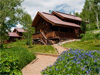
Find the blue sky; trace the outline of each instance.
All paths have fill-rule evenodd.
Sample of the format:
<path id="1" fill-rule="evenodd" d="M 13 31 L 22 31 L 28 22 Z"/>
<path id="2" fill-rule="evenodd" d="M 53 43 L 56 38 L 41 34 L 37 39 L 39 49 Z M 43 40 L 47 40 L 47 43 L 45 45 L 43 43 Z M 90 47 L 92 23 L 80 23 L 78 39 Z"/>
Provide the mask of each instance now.
<path id="1" fill-rule="evenodd" d="M 54 11 L 59 11 L 67 13 L 73 12 L 76 11 L 74 12 L 79 12 L 80 13 L 81 12 L 84 5 L 85 0 L 24 0 L 23 4 L 22 2 L 22 7 L 26 8 L 25 9 L 25 11 L 27 11 L 31 16 L 33 20 L 35 16 L 38 11 L 49 12 L 49 10 Z"/>
<path id="2" fill-rule="evenodd" d="M 22 7 L 26 9 L 24 10 L 29 13 L 31 16 L 33 20 L 35 16 L 38 11 L 43 12 L 48 12 L 49 14 L 49 10 L 54 11 L 58 11 L 68 13 L 72 12 L 70 13 L 75 12 L 79 12 L 80 13 L 81 12 L 85 2 L 85 0 L 24 0 L 23 4 L 22 2 Z M 19 23 L 16 27 L 18 28 L 22 28 L 22 27 Z M 10 29 L 12 30 L 15 28 Z"/>

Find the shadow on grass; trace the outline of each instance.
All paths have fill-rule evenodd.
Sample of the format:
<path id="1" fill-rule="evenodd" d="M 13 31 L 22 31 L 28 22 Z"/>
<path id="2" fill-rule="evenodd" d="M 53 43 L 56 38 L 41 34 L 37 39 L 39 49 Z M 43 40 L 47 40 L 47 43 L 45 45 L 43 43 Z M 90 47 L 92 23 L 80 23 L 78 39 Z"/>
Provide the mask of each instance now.
<path id="1" fill-rule="evenodd" d="M 100 47 L 100 45 L 95 45 L 95 47 Z"/>

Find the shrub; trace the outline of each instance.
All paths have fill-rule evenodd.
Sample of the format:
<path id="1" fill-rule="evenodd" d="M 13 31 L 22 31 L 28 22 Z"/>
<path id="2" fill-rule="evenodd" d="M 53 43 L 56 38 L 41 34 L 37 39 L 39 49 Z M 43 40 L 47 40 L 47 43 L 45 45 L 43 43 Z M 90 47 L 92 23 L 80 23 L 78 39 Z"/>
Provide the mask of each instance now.
<path id="1" fill-rule="evenodd" d="M 82 40 L 81 38 L 82 41 L 87 40 L 89 40 L 94 39 L 92 40 L 96 39 L 100 39 L 100 30 L 90 30 L 92 31 L 88 31 L 84 34 L 81 34 Z"/>
<path id="2" fill-rule="evenodd" d="M 86 34 L 81 34 L 82 40 L 81 38 L 82 41 L 86 40 L 99 39 L 100 39 L 100 33 L 94 33 L 89 31 L 89 32 L 84 33 Z"/>
<path id="3" fill-rule="evenodd" d="M 41 72 L 42 74 L 43 75 L 71 75 L 75 74 L 76 75 L 100 75 L 100 52 L 96 51 L 91 51 L 77 50 L 79 49 L 75 50 L 71 49 L 68 51 L 64 51 L 59 57 L 53 65 L 48 67 Z"/>
<path id="4" fill-rule="evenodd" d="M 21 71 L 20 70 L 26 65 L 34 59 L 35 59 L 35 55 L 34 55 L 24 48 L 20 47 L 13 47 L 15 48 L 4 49 L 0 50 L 1 53 L 0 54 L 1 59 L 0 60 L 0 74 L 4 74 L 7 75 L 5 74 L 10 75 L 8 74 L 14 75 L 18 75 L 19 72 L 19 75 L 21 74 Z"/>
<path id="5" fill-rule="evenodd" d="M 6 58 L 4 58 L 0 59 L 0 74 L 3 75 L 18 75 L 16 74 L 21 75 L 22 75 L 21 71 L 19 70 L 22 70 L 18 67 L 19 63 L 17 59 L 13 59 L 13 57 L 11 56 L 8 57 L 5 55 Z M 4 55 L 4 53 L 1 54 Z"/>

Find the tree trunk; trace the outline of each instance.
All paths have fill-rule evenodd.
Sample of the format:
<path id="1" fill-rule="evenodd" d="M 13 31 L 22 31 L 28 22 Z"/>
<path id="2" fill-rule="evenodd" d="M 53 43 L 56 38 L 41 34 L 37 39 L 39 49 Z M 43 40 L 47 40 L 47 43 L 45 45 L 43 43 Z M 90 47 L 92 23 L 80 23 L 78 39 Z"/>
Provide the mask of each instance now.
<path id="1" fill-rule="evenodd" d="M 96 13 L 96 17 L 97 23 L 97 27 L 99 30 L 99 22 L 98 17 L 98 13 Z"/>

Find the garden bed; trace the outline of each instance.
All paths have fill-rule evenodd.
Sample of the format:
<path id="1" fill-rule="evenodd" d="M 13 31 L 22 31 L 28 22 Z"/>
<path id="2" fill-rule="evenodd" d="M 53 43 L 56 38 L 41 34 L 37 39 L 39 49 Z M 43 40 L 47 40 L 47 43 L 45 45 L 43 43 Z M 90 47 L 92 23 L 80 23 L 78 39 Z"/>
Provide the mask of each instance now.
<path id="1" fill-rule="evenodd" d="M 71 49 L 69 51 L 65 51 L 61 54 L 53 65 L 49 66 L 43 70 L 41 71 L 42 75 L 74 75 L 72 74 L 81 75 L 100 75 L 100 52 L 95 50 L 95 51 L 77 50 L 79 49 L 75 50 Z"/>

